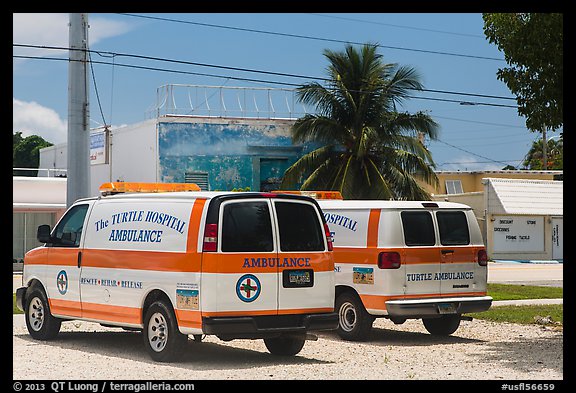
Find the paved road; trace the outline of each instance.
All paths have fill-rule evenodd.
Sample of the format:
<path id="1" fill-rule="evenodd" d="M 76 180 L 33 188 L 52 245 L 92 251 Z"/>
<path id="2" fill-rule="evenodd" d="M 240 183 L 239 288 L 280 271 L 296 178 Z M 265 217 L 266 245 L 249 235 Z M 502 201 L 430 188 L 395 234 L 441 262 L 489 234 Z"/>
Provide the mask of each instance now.
<path id="1" fill-rule="evenodd" d="M 488 267 L 488 283 L 495 283 L 548 286 L 563 287 L 563 264 L 557 263 L 529 263 L 507 262 L 489 262 Z"/>

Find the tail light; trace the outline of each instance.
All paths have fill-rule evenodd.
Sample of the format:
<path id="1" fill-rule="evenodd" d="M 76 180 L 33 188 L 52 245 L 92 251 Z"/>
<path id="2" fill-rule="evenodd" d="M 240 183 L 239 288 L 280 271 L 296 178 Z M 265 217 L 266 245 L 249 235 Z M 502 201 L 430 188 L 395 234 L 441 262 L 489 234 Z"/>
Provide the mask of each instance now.
<path id="1" fill-rule="evenodd" d="M 325 236 L 326 236 L 328 248 L 329 251 L 333 251 L 333 240 L 327 223 L 324 223 Z"/>
<path id="2" fill-rule="evenodd" d="M 399 252 L 381 252 L 378 257 L 378 267 L 381 269 L 398 269 L 401 265 L 401 261 Z"/>
<path id="3" fill-rule="evenodd" d="M 206 224 L 204 234 L 203 251 L 217 251 L 218 228 L 217 224 Z"/>
<path id="4" fill-rule="evenodd" d="M 479 251 L 478 249 L 477 256 L 478 264 L 481 266 L 487 266 L 488 259 L 486 250 L 484 249 L 480 249 Z"/>

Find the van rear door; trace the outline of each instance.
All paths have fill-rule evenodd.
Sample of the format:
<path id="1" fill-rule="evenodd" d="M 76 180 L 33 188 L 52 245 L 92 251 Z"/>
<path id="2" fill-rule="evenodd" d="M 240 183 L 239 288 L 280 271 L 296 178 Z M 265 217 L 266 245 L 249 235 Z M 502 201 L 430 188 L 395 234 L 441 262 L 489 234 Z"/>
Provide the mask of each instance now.
<path id="1" fill-rule="evenodd" d="M 456 296 L 465 295 L 472 292 L 485 291 L 485 286 L 479 287 L 486 279 L 479 276 L 482 269 L 477 262 L 477 254 L 479 249 L 482 248 L 483 244 L 473 244 L 470 228 L 476 222 L 468 223 L 470 218 L 464 210 L 437 210 L 435 213 L 438 227 L 439 241 L 441 253 L 441 272 L 438 278 L 441 285 L 440 290 L 442 295 L 452 294 Z"/>
<path id="2" fill-rule="evenodd" d="M 272 206 L 269 198 L 240 198 L 240 194 L 234 197 L 213 199 L 209 208 L 204 232 L 205 242 L 207 237 L 214 237 L 218 239 L 215 250 L 204 250 L 202 265 L 202 286 L 204 290 L 203 316 L 221 316 L 276 315 L 278 307 L 278 287 L 276 234 L 273 228 Z"/>
<path id="3" fill-rule="evenodd" d="M 274 198 L 273 203 L 278 231 L 279 249 L 278 253 L 279 281 L 279 289 L 278 298 L 279 314 L 289 314 L 319 312 L 330 312 L 333 301 L 334 286 L 332 257 L 327 249 L 326 236 L 322 217 L 320 211 L 312 201 Z"/>
<path id="4" fill-rule="evenodd" d="M 438 275 L 442 270 L 441 258 L 441 251 L 436 245 L 436 235 L 433 212 L 428 209 L 420 209 L 416 210 L 404 210 L 400 212 L 404 236 L 404 241 L 406 246 L 401 257 L 402 263 L 406 269 L 405 294 L 411 297 L 415 297 L 418 295 L 439 295 L 441 292 L 441 282 Z"/>

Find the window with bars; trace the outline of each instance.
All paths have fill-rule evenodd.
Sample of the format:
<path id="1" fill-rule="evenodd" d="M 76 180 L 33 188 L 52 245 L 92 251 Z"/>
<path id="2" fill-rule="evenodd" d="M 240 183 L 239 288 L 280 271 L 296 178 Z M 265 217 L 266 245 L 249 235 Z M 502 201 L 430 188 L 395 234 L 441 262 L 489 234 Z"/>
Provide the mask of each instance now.
<path id="1" fill-rule="evenodd" d="M 209 191 L 209 185 L 208 172 L 205 172 L 196 171 L 192 172 L 185 172 L 185 183 L 193 183 L 198 185 L 202 191 Z"/>

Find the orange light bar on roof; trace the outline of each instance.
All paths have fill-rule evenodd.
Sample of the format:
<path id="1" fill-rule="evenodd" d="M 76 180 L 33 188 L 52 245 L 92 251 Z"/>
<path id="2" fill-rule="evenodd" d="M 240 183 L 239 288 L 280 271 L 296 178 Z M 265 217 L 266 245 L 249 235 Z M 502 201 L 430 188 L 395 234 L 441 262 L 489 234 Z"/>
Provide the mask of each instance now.
<path id="1" fill-rule="evenodd" d="M 283 194 L 287 194 L 302 195 L 311 197 L 315 199 L 332 199 L 343 200 L 342 194 L 338 191 L 297 191 L 289 190 L 291 191 L 285 190 L 274 190 L 273 193 Z"/>
<path id="2" fill-rule="evenodd" d="M 147 192 L 151 193 L 158 192 L 195 191 L 200 191 L 201 189 L 197 184 L 191 183 L 154 183 L 132 182 L 109 182 L 107 183 L 103 183 L 99 188 L 102 195 L 106 195 L 120 193 L 126 193 Z"/>

